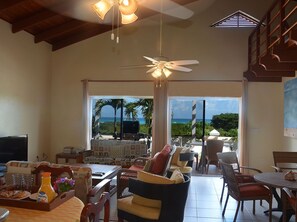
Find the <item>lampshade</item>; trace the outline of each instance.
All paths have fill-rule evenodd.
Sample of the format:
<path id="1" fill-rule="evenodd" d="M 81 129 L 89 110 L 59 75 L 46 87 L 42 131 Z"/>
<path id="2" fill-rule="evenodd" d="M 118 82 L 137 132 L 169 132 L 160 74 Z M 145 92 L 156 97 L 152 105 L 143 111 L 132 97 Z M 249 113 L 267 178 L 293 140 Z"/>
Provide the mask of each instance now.
<path id="1" fill-rule="evenodd" d="M 108 0 L 100 0 L 100 1 L 94 4 L 93 7 L 93 8 L 96 13 L 100 18 L 100 19 L 104 20 L 104 18 L 106 14 L 111 8 L 113 5 L 113 3 Z"/>
<path id="2" fill-rule="evenodd" d="M 164 70 L 162 70 L 164 74 L 166 77 L 167 78 L 173 73 L 169 70 L 165 68 L 162 69 Z"/>
<path id="3" fill-rule="evenodd" d="M 139 18 L 134 14 L 126 15 L 122 14 L 121 15 L 121 23 L 124 24 L 129 24 L 134 22 Z"/>
<path id="4" fill-rule="evenodd" d="M 137 9 L 137 7 L 138 9 L 136 0 L 120 0 L 119 3 L 119 9 L 122 14 L 126 15 L 130 15 L 136 12 Z"/>
<path id="5" fill-rule="evenodd" d="M 153 77 L 156 78 L 157 78 L 161 77 L 162 73 L 162 71 L 160 69 L 156 69 L 152 74 Z"/>

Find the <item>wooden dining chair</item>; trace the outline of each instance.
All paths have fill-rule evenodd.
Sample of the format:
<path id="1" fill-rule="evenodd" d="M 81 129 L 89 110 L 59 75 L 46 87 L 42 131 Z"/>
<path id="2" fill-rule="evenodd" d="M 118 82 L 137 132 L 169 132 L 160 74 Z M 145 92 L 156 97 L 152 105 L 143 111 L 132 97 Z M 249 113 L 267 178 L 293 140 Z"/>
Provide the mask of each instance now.
<path id="1" fill-rule="evenodd" d="M 226 181 L 228 189 L 228 191 L 225 203 L 222 214 L 224 216 L 226 209 L 229 197 L 230 196 L 234 198 L 237 202 L 237 206 L 235 214 L 233 221 L 235 222 L 237 217 L 240 205 L 241 202 L 244 201 L 253 200 L 253 214 L 255 214 L 255 200 L 265 200 L 268 202 L 269 206 L 269 222 L 273 221 L 272 220 L 271 214 L 272 204 L 272 194 L 271 190 L 267 187 L 258 183 L 238 183 L 238 179 L 241 175 L 236 175 L 232 166 L 232 165 L 224 163 L 225 162 L 220 161 L 220 165 L 222 169 L 223 175 Z"/>
<path id="2" fill-rule="evenodd" d="M 282 203 L 282 213 L 283 211 L 282 221 L 285 222 L 289 221 L 292 215 L 292 214 L 296 214 L 297 210 L 297 200 L 296 191 L 295 194 L 289 189 L 285 187 L 281 189 Z M 295 215 L 295 222 L 297 222 L 297 218 Z"/>
<path id="3" fill-rule="evenodd" d="M 273 154 L 274 166 L 271 166 L 278 172 L 280 172 L 293 170 L 297 170 L 297 152 L 281 151 L 273 151 Z"/>
<path id="4" fill-rule="evenodd" d="M 241 173 L 245 170 L 246 171 L 253 171 L 257 173 L 262 173 L 262 171 L 258 169 L 246 166 L 240 166 L 238 158 L 236 152 L 232 151 L 233 152 L 221 152 L 217 153 L 217 155 L 218 159 L 225 163 L 232 165 L 233 168 L 236 175 L 240 175 L 239 179 L 238 177 L 240 183 L 244 183 L 255 182 L 255 181 L 252 175 Z M 221 194 L 220 201 L 221 203 L 223 198 L 225 187 L 227 185 L 226 180 L 223 176 L 223 184 Z"/>
<path id="5" fill-rule="evenodd" d="M 84 207 L 81 213 L 80 222 L 99 222 L 100 218 L 100 213 L 104 208 L 104 222 L 109 222 L 110 212 L 110 195 L 108 192 L 104 192 L 101 196 L 98 202 L 94 203 L 89 203 L 86 205 Z"/>

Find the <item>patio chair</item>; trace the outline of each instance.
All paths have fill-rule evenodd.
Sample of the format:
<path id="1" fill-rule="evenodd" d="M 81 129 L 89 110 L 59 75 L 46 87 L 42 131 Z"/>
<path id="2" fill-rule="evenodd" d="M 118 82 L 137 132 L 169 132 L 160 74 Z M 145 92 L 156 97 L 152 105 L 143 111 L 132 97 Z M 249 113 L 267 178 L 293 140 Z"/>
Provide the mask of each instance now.
<path id="1" fill-rule="evenodd" d="M 239 163 L 236 152 L 219 152 L 221 153 L 217 153 L 217 155 L 218 159 L 225 163 L 232 165 L 235 173 L 237 174 L 235 175 L 240 175 L 239 180 L 239 182 L 244 183 L 255 182 L 253 176 L 246 174 L 242 174 L 242 170 L 250 170 L 258 173 L 262 173 L 262 171 L 258 169 L 249 167 L 247 166 L 240 166 Z M 226 185 L 226 181 L 224 177 L 223 178 L 223 184 L 221 193 L 220 202 L 222 202 L 224 191 Z"/>
<path id="2" fill-rule="evenodd" d="M 110 212 L 110 194 L 107 192 L 103 192 L 98 202 L 94 203 L 89 203 L 86 205 L 84 207 L 81 213 L 80 222 L 96 222 L 100 220 L 100 213 L 104 208 L 104 222 L 109 222 Z"/>
<path id="3" fill-rule="evenodd" d="M 174 182 L 170 179 L 165 177 L 148 173 L 142 171 L 138 173 L 143 175 L 136 178 L 129 178 L 129 190 L 134 195 L 118 199 L 117 204 L 119 222 L 125 221 L 134 222 L 182 222 L 184 217 L 184 211 L 187 198 L 190 181 L 190 179 L 187 175 L 183 175 L 184 182 L 178 183 Z"/>
<path id="4" fill-rule="evenodd" d="M 237 206 L 235 214 L 233 221 L 235 222 L 237 217 L 240 205 L 240 202 L 249 200 L 253 200 L 253 214 L 255 214 L 255 200 L 265 200 L 268 202 L 269 206 L 269 222 L 273 221 L 272 220 L 271 214 L 272 204 L 272 195 L 271 190 L 267 187 L 258 183 L 240 183 L 239 184 L 238 179 L 241 175 L 236 175 L 232 165 L 228 164 L 225 163 L 220 160 L 220 165 L 222 169 L 223 175 L 226 181 L 228 189 L 228 191 L 225 203 L 222 214 L 224 216 L 226 209 L 229 197 L 230 196 L 234 198 L 237 202 Z"/>
<path id="5" fill-rule="evenodd" d="M 217 154 L 218 152 L 222 152 L 224 144 L 224 141 L 220 140 L 211 139 L 206 141 L 206 157 L 205 155 L 206 161 L 206 174 L 208 174 L 209 166 L 211 164 L 213 164 L 217 166 L 218 168 L 218 159 Z"/>

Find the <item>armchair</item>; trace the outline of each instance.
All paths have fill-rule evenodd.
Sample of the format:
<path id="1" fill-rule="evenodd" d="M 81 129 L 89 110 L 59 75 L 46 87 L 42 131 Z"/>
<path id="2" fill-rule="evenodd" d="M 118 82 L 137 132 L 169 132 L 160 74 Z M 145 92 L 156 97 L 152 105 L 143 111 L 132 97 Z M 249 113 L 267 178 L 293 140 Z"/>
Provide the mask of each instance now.
<path id="1" fill-rule="evenodd" d="M 187 175 L 190 176 L 192 171 L 192 167 L 190 166 L 188 166 L 188 162 L 194 160 L 194 157 L 195 153 L 190 150 L 192 149 L 185 147 L 176 147 L 176 150 L 174 154 L 173 155 L 169 170 L 171 172 L 172 172 L 176 169 L 179 169 L 182 173 Z"/>
<path id="2" fill-rule="evenodd" d="M 160 152 L 156 153 L 154 157 L 149 159 L 147 158 L 137 158 L 132 166 L 128 169 L 126 169 L 122 168 L 117 175 L 117 196 L 118 198 L 122 196 L 123 195 L 123 191 L 128 187 L 129 182 L 129 178 L 136 178 L 137 176 L 137 172 L 142 170 L 159 175 L 166 175 L 168 169 L 169 169 L 172 157 L 176 149 L 176 148 L 167 144 L 164 147 Z"/>
<path id="3" fill-rule="evenodd" d="M 129 178 L 129 190 L 134 195 L 118 199 L 117 203 L 118 209 L 118 217 L 120 222 L 122 222 L 124 219 L 131 222 L 148 222 L 152 221 L 165 222 L 179 222 L 183 221 L 184 214 L 184 210 L 186 202 L 190 180 L 190 179 L 187 175 L 183 175 L 184 182 L 176 183 L 168 178 L 140 171 L 137 179 L 133 178 Z"/>
<path id="4" fill-rule="evenodd" d="M 262 173 L 262 171 L 258 169 L 249 167 L 247 166 L 240 166 L 239 163 L 236 152 L 225 152 L 221 153 L 222 152 L 218 153 L 217 154 L 218 159 L 225 163 L 232 165 L 233 168 L 237 176 L 238 175 L 239 175 L 238 182 L 242 183 L 246 183 L 255 182 L 253 176 L 246 174 L 242 174 L 242 171 L 245 170 L 250 170 L 258 173 Z M 223 184 L 221 194 L 220 201 L 221 203 L 223 198 L 224 192 L 225 187 L 227 184 L 226 180 L 223 176 Z"/>
<path id="5" fill-rule="evenodd" d="M 222 169 L 223 175 L 226 181 L 228 189 L 228 192 L 222 214 L 224 216 L 226 209 L 229 197 L 230 196 L 234 198 L 237 202 L 237 206 L 235 214 L 233 221 L 235 222 L 237 217 L 239 208 L 240 206 L 240 202 L 249 200 L 253 200 L 253 214 L 255 214 L 255 200 L 265 200 L 268 202 L 269 206 L 269 222 L 273 221 L 272 220 L 271 214 L 272 204 L 272 194 L 271 190 L 267 187 L 258 183 L 238 183 L 238 178 L 241 176 L 239 175 L 236 176 L 233 168 L 232 165 L 228 164 L 225 163 L 220 160 L 220 165 Z"/>

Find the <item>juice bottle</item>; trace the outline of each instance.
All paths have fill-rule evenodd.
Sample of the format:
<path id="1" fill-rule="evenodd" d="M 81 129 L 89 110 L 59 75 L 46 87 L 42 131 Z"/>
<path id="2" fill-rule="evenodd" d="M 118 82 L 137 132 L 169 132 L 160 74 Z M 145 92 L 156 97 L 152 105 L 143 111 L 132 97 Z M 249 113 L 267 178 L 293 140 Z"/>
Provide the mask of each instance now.
<path id="1" fill-rule="evenodd" d="M 37 202 L 50 203 L 56 196 L 56 194 L 51 184 L 51 173 L 49 172 L 43 172 L 42 174 L 42 178 L 41 185 L 38 191 L 38 195 Z"/>

